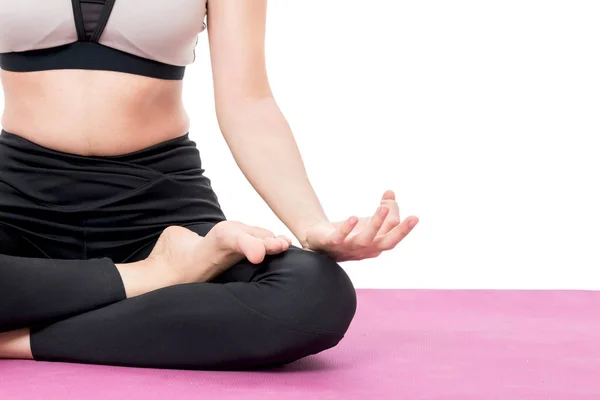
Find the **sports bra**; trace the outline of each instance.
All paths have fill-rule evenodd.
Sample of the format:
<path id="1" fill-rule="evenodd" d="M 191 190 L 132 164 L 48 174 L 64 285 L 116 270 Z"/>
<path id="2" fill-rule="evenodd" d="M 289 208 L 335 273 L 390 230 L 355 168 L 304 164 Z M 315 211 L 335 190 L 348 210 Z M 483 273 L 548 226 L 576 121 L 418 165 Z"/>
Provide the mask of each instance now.
<path id="1" fill-rule="evenodd" d="M 205 19 L 208 0 L 0 0 L 0 68 L 11 71 L 25 72 L 60 69 L 110 70 L 164 79 L 178 80 L 184 78 L 185 66 L 195 61 L 195 49 L 199 34 L 206 29 Z"/>

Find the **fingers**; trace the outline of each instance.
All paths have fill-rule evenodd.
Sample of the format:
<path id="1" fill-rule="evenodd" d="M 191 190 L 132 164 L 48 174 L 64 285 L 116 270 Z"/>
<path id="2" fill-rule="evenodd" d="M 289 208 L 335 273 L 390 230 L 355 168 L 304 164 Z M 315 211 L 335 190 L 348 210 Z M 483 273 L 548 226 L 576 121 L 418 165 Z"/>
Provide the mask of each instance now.
<path id="1" fill-rule="evenodd" d="M 399 208 L 395 198 L 395 194 L 392 190 L 388 190 L 383 194 L 381 201 L 381 205 L 389 207 L 390 211 L 387 217 L 378 233 L 379 235 L 383 235 L 388 233 L 400 223 L 400 219 Z"/>
<path id="2" fill-rule="evenodd" d="M 388 233 L 386 235 L 380 236 L 375 240 L 375 242 L 378 248 L 383 251 L 392 249 L 411 232 L 414 227 L 418 223 L 419 219 L 415 216 L 410 216 L 403 221 L 397 226 Z"/>
<path id="3" fill-rule="evenodd" d="M 357 225 L 359 221 L 358 217 L 354 216 L 351 216 L 343 222 L 335 232 L 328 238 L 330 243 L 337 245 L 341 244 Z"/>
<path id="4" fill-rule="evenodd" d="M 384 235 L 388 233 L 393 229 L 400 224 L 400 218 L 396 215 L 392 215 L 391 212 L 390 212 L 384 222 L 377 234 L 380 235 Z"/>
<path id="5" fill-rule="evenodd" d="M 386 190 L 383 195 L 382 198 L 382 202 L 388 200 L 395 200 L 395 194 L 393 190 Z"/>
<path id="6" fill-rule="evenodd" d="M 354 241 L 358 244 L 363 247 L 369 246 L 373 241 L 377 234 L 381 228 L 390 210 L 387 206 L 379 206 L 374 214 L 369 221 L 367 225 L 359 234 L 355 236 Z"/>

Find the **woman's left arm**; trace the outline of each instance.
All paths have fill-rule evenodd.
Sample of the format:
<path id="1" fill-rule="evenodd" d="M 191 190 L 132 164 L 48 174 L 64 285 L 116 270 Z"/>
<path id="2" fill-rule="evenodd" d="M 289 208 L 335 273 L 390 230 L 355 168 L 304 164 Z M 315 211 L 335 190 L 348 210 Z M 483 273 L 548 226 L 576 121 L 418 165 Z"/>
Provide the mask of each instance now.
<path id="1" fill-rule="evenodd" d="M 273 97 L 267 75 L 265 59 L 266 0 L 257 0 L 242 2 L 235 0 L 208 0 L 208 22 L 207 23 L 213 74 L 216 111 L 219 126 L 237 164 L 247 179 L 280 220 L 287 226 L 305 248 L 330 252 L 324 242 L 330 239 L 333 243 L 345 240 L 360 221 L 355 216 L 339 223 L 332 223 L 328 219 L 307 176 L 306 170 L 291 129 Z M 365 231 L 377 229 L 376 233 L 384 229 L 384 218 L 371 218 L 371 225 L 365 221 Z M 394 216 L 392 207 L 386 230 L 391 232 L 400 221 Z M 373 241 L 376 235 L 366 233 L 364 238 Z M 382 244 L 390 248 L 391 239 Z"/>
<path id="2" fill-rule="evenodd" d="M 237 164 L 250 183 L 278 217 L 302 243 L 307 226 L 328 219 L 308 179 L 301 156 L 289 125 L 272 95 L 266 72 L 264 48 L 266 17 L 266 0 L 241 1 L 235 0 L 208 1 L 208 28 L 214 84 L 216 109 L 219 126 Z"/>

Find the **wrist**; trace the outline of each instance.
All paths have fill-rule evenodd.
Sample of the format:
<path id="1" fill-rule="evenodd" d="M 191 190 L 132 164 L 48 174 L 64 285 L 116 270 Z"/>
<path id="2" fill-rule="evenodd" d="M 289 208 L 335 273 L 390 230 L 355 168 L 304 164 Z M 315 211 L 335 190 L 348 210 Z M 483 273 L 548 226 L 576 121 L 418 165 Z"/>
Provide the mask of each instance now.
<path id="1" fill-rule="evenodd" d="M 295 235 L 295 236 L 300 243 L 303 249 L 311 249 L 310 236 L 309 234 L 311 229 L 313 229 L 316 227 L 326 225 L 330 225 L 332 224 L 326 217 L 321 219 L 314 219 L 306 222 L 302 226 Z"/>

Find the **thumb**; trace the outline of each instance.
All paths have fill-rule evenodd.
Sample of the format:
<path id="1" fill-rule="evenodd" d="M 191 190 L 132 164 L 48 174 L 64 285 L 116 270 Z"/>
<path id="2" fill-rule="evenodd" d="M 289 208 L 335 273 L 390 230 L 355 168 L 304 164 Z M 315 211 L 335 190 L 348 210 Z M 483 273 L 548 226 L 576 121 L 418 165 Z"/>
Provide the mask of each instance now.
<path id="1" fill-rule="evenodd" d="M 395 200 L 395 194 L 393 190 L 386 190 L 383 195 L 381 200 L 382 202 L 386 200 Z"/>

